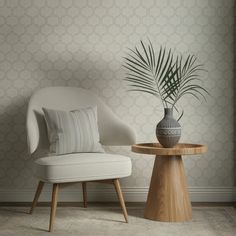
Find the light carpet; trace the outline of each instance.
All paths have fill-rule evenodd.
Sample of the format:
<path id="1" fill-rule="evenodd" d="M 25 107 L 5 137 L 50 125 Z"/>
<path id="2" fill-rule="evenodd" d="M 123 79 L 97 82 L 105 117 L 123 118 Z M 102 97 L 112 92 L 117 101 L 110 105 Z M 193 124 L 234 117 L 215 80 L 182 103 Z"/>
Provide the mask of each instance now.
<path id="1" fill-rule="evenodd" d="M 92 206 L 86 209 L 79 207 L 58 207 L 56 217 L 54 232 L 52 233 L 47 232 L 50 211 L 49 207 L 37 207 L 32 215 L 28 214 L 29 208 L 23 207 L 0 207 L 0 236 L 8 236 L 59 235 L 68 236 L 72 235 L 81 236 L 141 236 L 206 236 L 236 236 L 236 210 L 232 207 L 193 207 L 193 218 L 191 222 L 177 223 L 167 223 L 148 220 L 143 218 L 143 207 L 128 207 L 129 219 L 129 224 L 124 223 L 124 219 L 119 206 L 100 206 Z"/>

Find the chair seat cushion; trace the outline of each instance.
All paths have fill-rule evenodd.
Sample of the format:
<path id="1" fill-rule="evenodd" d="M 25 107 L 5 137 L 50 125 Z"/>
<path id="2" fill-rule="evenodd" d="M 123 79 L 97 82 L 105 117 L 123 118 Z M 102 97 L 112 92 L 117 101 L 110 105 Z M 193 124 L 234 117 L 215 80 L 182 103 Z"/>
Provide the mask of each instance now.
<path id="1" fill-rule="evenodd" d="M 34 162 L 35 164 L 35 173 L 36 177 L 45 182 L 56 183 L 67 182 L 86 181 L 95 180 L 112 179 L 130 176 L 132 167 L 130 158 L 125 156 L 120 155 L 116 155 L 104 153 L 74 153 L 64 155 L 43 157 L 38 159 Z"/>

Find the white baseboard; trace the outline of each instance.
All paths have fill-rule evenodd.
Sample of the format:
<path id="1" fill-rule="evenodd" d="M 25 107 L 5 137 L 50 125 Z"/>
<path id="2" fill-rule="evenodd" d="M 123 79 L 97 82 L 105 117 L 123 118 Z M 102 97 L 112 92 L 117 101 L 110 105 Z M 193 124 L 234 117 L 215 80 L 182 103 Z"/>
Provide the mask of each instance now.
<path id="1" fill-rule="evenodd" d="M 190 187 L 189 189 L 190 197 L 192 202 L 236 202 L 236 187 Z M 0 189 L 0 202 L 31 202 L 35 193 L 35 189 Z M 88 201 L 107 201 L 111 202 L 117 200 L 116 194 L 114 189 L 109 187 L 89 187 L 89 185 L 87 189 L 88 193 Z M 124 187 L 122 188 L 125 199 L 128 202 L 145 202 L 147 197 L 148 187 Z M 80 188 L 76 189 L 66 188 L 62 188 L 59 193 L 59 201 L 68 202 L 78 202 L 82 201 L 82 196 Z M 51 197 L 51 189 L 47 185 L 41 195 L 39 201 L 46 202 L 50 201 Z"/>

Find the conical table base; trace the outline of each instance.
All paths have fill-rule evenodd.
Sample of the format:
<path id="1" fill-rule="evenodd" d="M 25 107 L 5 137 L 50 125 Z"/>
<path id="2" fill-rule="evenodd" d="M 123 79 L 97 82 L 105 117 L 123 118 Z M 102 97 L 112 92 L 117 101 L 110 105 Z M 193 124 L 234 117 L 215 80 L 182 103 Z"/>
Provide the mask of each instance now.
<path id="1" fill-rule="evenodd" d="M 148 196 L 144 216 L 145 218 L 158 221 L 175 222 L 188 221 L 192 219 L 192 209 L 187 189 L 187 185 L 184 168 L 182 158 L 179 154 L 178 156 L 156 156 Z"/>

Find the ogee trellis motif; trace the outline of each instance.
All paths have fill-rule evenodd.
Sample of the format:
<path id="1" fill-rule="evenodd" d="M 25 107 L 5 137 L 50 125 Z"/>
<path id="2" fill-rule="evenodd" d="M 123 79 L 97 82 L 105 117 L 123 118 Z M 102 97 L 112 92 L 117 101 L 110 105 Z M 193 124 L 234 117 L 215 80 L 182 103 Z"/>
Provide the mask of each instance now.
<path id="1" fill-rule="evenodd" d="M 122 80 L 124 76 L 124 71 L 122 67 L 123 57 L 128 47 L 132 47 L 142 39 L 150 38 L 157 49 L 161 45 L 174 48 L 178 52 L 196 54 L 209 72 L 203 74 L 204 84 L 211 94 L 207 103 L 200 103 L 190 98 L 183 99 L 181 105 L 185 110 L 184 116 L 180 122 L 183 128 L 181 141 L 207 144 L 209 148 L 208 153 L 202 156 L 195 156 L 184 159 L 190 186 L 232 186 L 234 175 L 234 145 L 233 141 L 234 123 L 234 82 L 233 73 L 235 66 L 233 61 L 235 16 L 235 4 L 233 0 L 174 0 L 170 1 L 158 0 L 137 0 L 133 1 L 117 0 L 11 0 L 6 1 L 0 0 L 0 188 L 31 188 L 36 186 L 27 152 L 26 144 L 25 119 L 28 99 L 33 92 L 41 87 L 62 85 L 69 86 L 77 86 L 90 89 L 99 95 L 112 109 L 115 113 L 136 130 L 138 142 L 150 142 L 155 141 L 155 126 L 162 117 L 163 113 L 160 102 L 156 99 L 148 95 L 126 92 L 126 85 Z M 123 181 L 124 186 L 141 187 L 148 187 L 153 163 L 153 157 L 138 155 L 130 152 L 130 148 L 107 148 L 110 152 L 123 153 L 132 157 L 133 165 L 133 175 Z"/>

